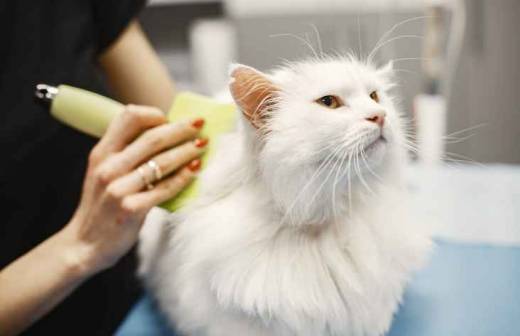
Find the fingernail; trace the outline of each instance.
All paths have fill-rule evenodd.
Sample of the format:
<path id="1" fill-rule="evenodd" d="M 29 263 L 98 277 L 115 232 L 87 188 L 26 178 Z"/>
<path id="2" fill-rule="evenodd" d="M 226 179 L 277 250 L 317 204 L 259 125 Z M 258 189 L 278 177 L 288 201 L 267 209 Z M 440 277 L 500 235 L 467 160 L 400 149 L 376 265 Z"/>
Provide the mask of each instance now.
<path id="1" fill-rule="evenodd" d="M 192 122 L 192 126 L 198 129 L 201 129 L 203 126 L 205 122 L 204 119 L 200 118 Z"/>
<path id="2" fill-rule="evenodd" d="M 201 167 L 201 161 L 200 159 L 196 159 L 192 161 L 188 164 L 188 169 L 194 172 L 198 171 Z"/>
<path id="3" fill-rule="evenodd" d="M 207 145 L 208 141 L 208 139 L 206 138 L 197 138 L 194 143 L 196 147 L 201 148 L 205 147 Z"/>

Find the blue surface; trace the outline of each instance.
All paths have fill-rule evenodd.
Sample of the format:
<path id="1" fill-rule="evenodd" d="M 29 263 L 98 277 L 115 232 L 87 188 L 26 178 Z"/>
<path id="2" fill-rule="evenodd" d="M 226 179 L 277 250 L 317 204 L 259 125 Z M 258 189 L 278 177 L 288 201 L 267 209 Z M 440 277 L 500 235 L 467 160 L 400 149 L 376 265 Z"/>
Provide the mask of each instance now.
<path id="1" fill-rule="evenodd" d="M 389 335 L 394 336 L 412 335 L 433 336 L 520 336 L 520 248 L 474 245 L 452 244 L 440 242 L 428 266 L 416 275 L 405 293 L 403 304 L 394 322 Z"/>
<path id="2" fill-rule="evenodd" d="M 165 319 L 158 310 L 154 302 L 148 296 L 144 296 L 133 308 L 118 330 L 115 335 L 120 336 L 165 336 L 174 336 L 175 334 L 169 328 Z"/>
<path id="3" fill-rule="evenodd" d="M 500 247 L 439 242 L 428 266 L 414 277 L 405 294 L 403 304 L 388 336 L 520 336 L 520 247 Z M 155 306 L 151 300 L 145 297 L 136 305 L 116 334 L 120 336 L 134 336 L 145 335 L 168 336 L 175 335 L 166 328 L 164 319 L 158 314 Z"/>

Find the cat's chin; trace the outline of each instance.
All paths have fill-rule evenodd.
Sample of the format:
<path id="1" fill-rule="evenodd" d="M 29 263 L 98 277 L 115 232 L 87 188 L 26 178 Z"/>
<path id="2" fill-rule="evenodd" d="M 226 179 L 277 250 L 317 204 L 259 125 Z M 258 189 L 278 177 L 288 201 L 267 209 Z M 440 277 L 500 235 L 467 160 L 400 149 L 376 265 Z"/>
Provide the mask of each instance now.
<path id="1" fill-rule="evenodd" d="M 367 145 L 366 145 L 364 149 L 364 153 L 368 162 L 371 166 L 373 165 L 377 165 L 381 164 L 385 157 L 386 153 L 388 149 L 388 140 L 381 135 Z"/>
<path id="2" fill-rule="evenodd" d="M 386 151 L 387 142 L 386 138 L 385 138 L 381 135 L 373 141 L 366 146 L 365 146 L 364 150 L 365 154 L 369 157 L 372 155 L 376 154 L 379 152 Z"/>

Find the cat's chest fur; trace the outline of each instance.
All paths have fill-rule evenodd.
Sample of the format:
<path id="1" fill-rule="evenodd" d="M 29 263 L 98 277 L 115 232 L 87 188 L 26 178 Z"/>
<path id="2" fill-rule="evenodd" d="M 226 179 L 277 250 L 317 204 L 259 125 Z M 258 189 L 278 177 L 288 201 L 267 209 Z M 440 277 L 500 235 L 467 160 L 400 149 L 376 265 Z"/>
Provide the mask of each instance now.
<path id="1" fill-rule="evenodd" d="M 250 185 L 236 190 L 225 198 L 189 212 L 184 218 L 175 220 L 176 227 L 172 234 L 170 247 L 164 251 L 152 278 L 166 279 L 170 284 L 161 284 L 160 297 L 171 297 L 170 302 L 175 302 L 176 307 L 162 307 L 167 311 L 171 308 L 171 318 L 188 324 L 185 316 L 196 316 L 196 324 L 207 323 L 200 335 L 213 335 L 209 330 L 219 328 L 223 320 L 231 319 L 238 331 L 258 329 L 262 335 L 296 335 L 377 335 L 388 329 L 392 316 L 402 292 L 404 281 L 423 245 L 408 244 L 408 226 L 399 215 L 384 214 L 394 203 L 385 208 L 384 199 L 379 200 L 378 211 L 359 208 L 353 217 L 316 228 L 298 229 L 280 225 L 282 218 L 269 208 L 269 202 L 258 198 L 261 194 Z M 209 306 L 202 309 L 201 304 Z"/>

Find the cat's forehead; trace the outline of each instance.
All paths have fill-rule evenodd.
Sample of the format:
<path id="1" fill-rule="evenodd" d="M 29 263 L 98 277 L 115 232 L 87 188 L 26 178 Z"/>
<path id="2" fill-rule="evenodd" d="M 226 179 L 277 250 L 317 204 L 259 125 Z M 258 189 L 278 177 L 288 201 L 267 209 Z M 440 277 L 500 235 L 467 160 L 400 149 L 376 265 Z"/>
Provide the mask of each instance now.
<path id="1" fill-rule="evenodd" d="M 348 58 L 338 58 L 340 59 L 318 60 L 314 60 L 295 63 L 280 69 L 274 74 L 274 78 L 278 85 L 284 89 L 295 91 L 295 93 L 309 94 L 314 92 L 318 93 L 329 90 L 340 90 L 345 92 L 368 89 L 375 89 L 385 84 L 385 79 L 381 77 L 376 68 L 370 65 Z"/>

